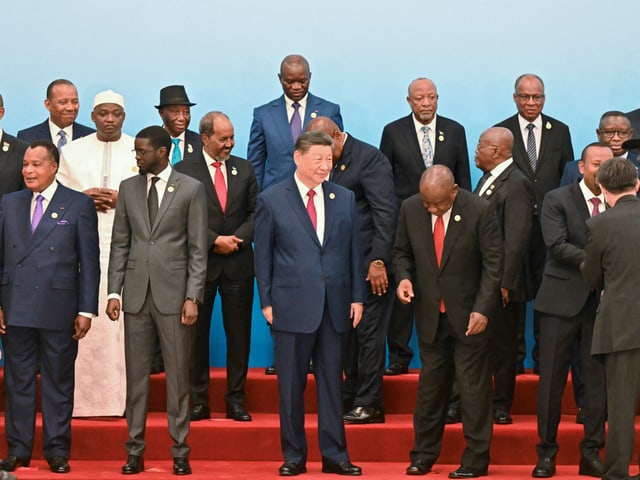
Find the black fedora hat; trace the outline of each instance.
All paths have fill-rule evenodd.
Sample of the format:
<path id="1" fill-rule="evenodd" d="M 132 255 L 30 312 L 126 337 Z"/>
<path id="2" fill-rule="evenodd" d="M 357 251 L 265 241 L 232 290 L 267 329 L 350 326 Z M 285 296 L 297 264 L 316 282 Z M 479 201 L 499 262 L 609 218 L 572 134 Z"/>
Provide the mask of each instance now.
<path id="1" fill-rule="evenodd" d="M 159 109 L 165 106 L 172 105 L 184 105 L 193 106 L 197 104 L 190 102 L 183 85 L 173 85 L 165 87 L 160 90 L 160 100 L 159 105 L 155 106 L 155 108 Z"/>

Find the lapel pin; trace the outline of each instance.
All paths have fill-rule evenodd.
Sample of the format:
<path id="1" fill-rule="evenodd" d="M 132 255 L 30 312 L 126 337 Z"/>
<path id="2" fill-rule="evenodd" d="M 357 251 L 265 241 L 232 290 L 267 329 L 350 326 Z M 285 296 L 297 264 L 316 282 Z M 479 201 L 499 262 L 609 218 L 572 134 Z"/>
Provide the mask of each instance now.
<path id="1" fill-rule="evenodd" d="M 329 194 L 329 198 L 332 200 L 335 199 L 335 195 L 333 192 Z"/>
<path id="2" fill-rule="evenodd" d="M 340 170 L 343 171 L 347 168 L 346 167 L 343 163 L 343 165 L 340 165 Z"/>
<path id="3" fill-rule="evenodd" d="M 187 149 L 188 153 L 193 153 L 193 148 L 191 144 L 187 144 Z"/>
<path id="4" fill-rule="evenodd" d="M 174 192 L 175 188 L 174 185 L 170 185 L 167 187 L 167 191 L 170 193 Z"/>
<path id="5" fill-rule="evenodd" d="M 9 149 L 9 144 L 7 142 L 3 142 L 2 150 L 5 152 L 7 152 Z"/>
<path id="6" fill-rule="evenodd" d="M 460 222 L 461 220 L 461 216 L 459 215 L 455 215 L 454 217 L 454 221 L 456 222 Z"/>
<path id="7" fill-rule="evenodd" d="M 488 196 L 492 194 L 492 190 L 490 186 L 486 191 L 485 194 Z"/>
<path id="8" fill-rule="evenodd" d="M 234 176 L 235 176 L 239 173 L 238 172 L 235 166 L 232 166 L 231 170 L 231 174 Z"/>
<path id="9" fill-rule="evenodd" d="M 439 137 L 438 135 L 438 140 L 441 142 L 443 142 L 445 138 L 444 135 L 445 134 L 441 131 L 438 132 Z"/>
<path id="10" fill-rule="evenodd" d="M 314 119 L 318 116 L 317 111 L 315 111 L 311 113 L 310 116 L 313 120 Z"/>
<path id="11" fill-rule="evenodd" d="M 552 127 L 551 123 L 548 120 L 545 125 L 545 128 L 548 130 L 550 130 Z"/>
<path id="12" fill-rule="evenodd" d="M 51 215 L 52 218 L 54 219 L 58 218 L 58 216 L 57 212 L 53 212 Z"/>

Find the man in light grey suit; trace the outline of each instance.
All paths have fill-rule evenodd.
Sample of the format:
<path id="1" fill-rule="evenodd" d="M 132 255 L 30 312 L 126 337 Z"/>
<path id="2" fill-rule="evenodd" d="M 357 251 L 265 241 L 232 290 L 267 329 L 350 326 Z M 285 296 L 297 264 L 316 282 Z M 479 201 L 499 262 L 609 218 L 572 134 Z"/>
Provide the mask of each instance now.
<path id="1" fill-rule="evenodd" d="M 122 470 L 122 474 L 135 474 L 144 470 L 143 454 L 145 449 L 144 437 L 148 397 L 148 379 L 156 334 L 160 340 L 167 379 L 167 405 L 169 432 L 175 443 L 172 447 L 174 475 L 191 474 L 188 458 L 190 449 L 186 442 L 189 426 L 189 368 L 191 327 L 197 319 L 198 305 L 202 301 L 207 264 L 207 213 L 204 187 L 200 182 L 170 169 L 168 156 L 171 146 L 169 134 L 161 127 L 153 126 L 141 130 L 135 138 L 135 152 L 140 175 L 123 181 L 120 185 L 112 235 L 108 274 L 108 297 L 107 314 L 113 321 L 119 317 L 121 291 L 125 325 L 125 351 L 127 386 L 126 416 L 130 438 L 126 444 L 128 459 Z"/>

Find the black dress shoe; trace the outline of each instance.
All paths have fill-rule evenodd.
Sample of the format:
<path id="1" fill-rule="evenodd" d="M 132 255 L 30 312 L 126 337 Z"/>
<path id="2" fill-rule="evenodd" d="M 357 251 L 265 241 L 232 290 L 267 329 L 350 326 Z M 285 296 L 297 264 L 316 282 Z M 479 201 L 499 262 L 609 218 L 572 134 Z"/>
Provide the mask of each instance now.
<path id="1" fill-rule="evenodd" d="M 134 455 L 129 455 L 127 461 L 123 466 L 121 470 L 123 474 L 127 475 L 128 474 L 136 474 L 140 473 L 144 471 L 144 460 L 142 456 Z"/>
<path id="2" fill-rule="evenodd" d="M 276 375 L 276 371 L 275 366 L 271 365 L 272 366 L 267 366 L 265 369 L 265 374 L 268 375 Z"/>
<path id="3" fill-rule="evenodd" d="M 190 475 L 192 472 L 190 465 L 187 458 L 183 457 L 175 457 L 173 464 L 173 471 L 174 475 Z"/>
<path id="4" fill-rule="evenodd" d="M 584 414 L 582 409 L 580 408 L 579 407 L 576 417 L 576 424 L 584 424 Z"/>
<path id="5" fill-rule="evenodd" d="M 501 425 L 505 425 L 512 424 L 513 422 L 512 418 L 509 413 L 505 410 L 499 410 L 495 412 L 494 417 L 495 424 Z"/>
<path id="6" fill-rule="evenodd" d="M 446 424 L 453 424 L 460 423 L 462 420 L 461 414 L 459 406 L 450 406 L 447 412 L 447 413 L 445 421 Z"/>
<path id="7" fill-rule="evenodd" d="M 406 470 L 406 475 L 425 475 L 431 471 L 431 466 L 427 464 L 424 460 L 414 460 Z"/>
<path id="8" fill-rule="evenodd" d="M 399 363 L 393 362 L 388 365 L 388 366 L 384 371 L 384 375 L 389 376 L 394 376 L 408 373 L 408 365 L 404 365 Z"/>
<path id="9" fill-rule="evenodd" d="M 200 404 L 199 405 L 195 405 L 191 408 L 190 413 L 190 421 L 198 421 L 207 419 L 211 418 L 209 406 Z"/>
<path id="10" fill-rule="evenodd" d="M 48 461 L 51 473 L 58 473 L 62 474 L 70 472 L 70 466 L 66 457 L 59 456 L 55 456 L 47 460 Z"/>
<path id="11" fill-rule="evenodd" d="M 603 476 L 604 472 L 604 467 L 600 459 L 596 457 L 589 459 L 581 456 L 579 467 L 579 475 L 595 477 L 599 478 Z"/>
<path id="12" fill-rule="evenodd" d="M 537 463 L 532 472 L 532 477 L 537 478 L 549 478 L 555 475 L 556 469 L 555 458 L 549 457 L 544 457 L 539 459 L 538 463 Z"/>
<path id="13" fill-rule="evenodd" d="M 375 407 L 365 407 L 359 406 L 346 413 L 343 418 L 345 423 L 354 424 L 363 424 L 384 423 L 385 421 L 384 411 Z"/>
<path id="14" fill-rule="evenodd" d="M 322 473 L 333 473 L 341 475 L 352 476 L 358 476 L 362 475 L 362 471 L 361 467 L 354 465 L 349 461 L 344 461 L 337 463 L 331 461 L 324 458 L 322 460 Z"/>
<path id="15" fill-rule="evenodd" d="M 227 406 L 226 419 L 233 419 L 234 421 L 247 422 L 252 421 L 252 417 L 242 406 L 236 405 Z"/>
<path id="16" fill-rule="evenodd" d="M 26 467 L 30 464 L 30 459 L 20 458 L 13 455 L 9 455 L 0 462 L 0 469 L 9 472 L 13 472 L 17 468 L 22 466 Z"/>
<path id="17" fill-rule="evenodd" d="M 291 462 L 286 462 L 279 467 L 279 476 L 296 476 L 303 473 L 306 473 L 307 470 L 305 465 L 301 465 Z"/>
<path id="18" fill-rule="evenodd" d="M 461 466 L 456 470 L 449 473 L 448 477 L 456 479 L 475 478 L 482 476 L 487 476 L 487 468 L 481 469 L 477 469 L 470 467 Z"/>

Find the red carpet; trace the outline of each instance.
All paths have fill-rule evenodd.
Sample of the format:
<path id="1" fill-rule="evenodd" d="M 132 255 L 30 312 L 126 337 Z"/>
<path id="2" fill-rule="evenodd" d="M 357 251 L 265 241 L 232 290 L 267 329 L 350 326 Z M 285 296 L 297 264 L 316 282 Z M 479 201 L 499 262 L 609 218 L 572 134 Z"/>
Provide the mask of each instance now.
<path id="1" fill-rule="evenodd" d="M 211 420 L 192 423 L 189 442 L 192 447 L 193 478 L 276 478 L 281 459 L 278 424 L 276 378 L 264 375 L 263 369 L 251 369 L 247 384 L 247 407 L 255 419 L 247 424 L 224 419 L 224 369 L 212 369 L 211 397 L 214 415 Z M 385 425 L 347 425 L 347 441 L 352 462 L 364 466 L 368 478 L 403 478 L 413 440 L 412 417 L 418 374 L 413 372 L 399 377 L 385 377 L 385 408 L 387 419 Z M 537 441 L 535 411 L 538 376 L 531 374 L 518 376 L 512 426 L 495 426 L 492 446 L 490 476 L 505 479 L 528 478 L 536 461 L 535 445 Z M 126 421 L 121 418 L 73 419 L 72 473 L 64 478 L 104 479 L 121 477 L 120 468 L 126 456 L 123 444 L 127 440 Z M 146 478 L 171 478 L 170 443 L 165 414 L 165 387 L 163 375 L 152 376 L 150 410 L 147 429 Z M 559 476 L 566 479 L 577 478 L 578 444 L 583 435 L 582 426 L 575 424 L 575 405 L 572 398 L 572 389 L 568 385 L 563 400 L 563 416 L 559 434 L 560 451 L 558 455 Z M 441 455 L 433 478 L 446 478 L 447 473 L 457 467 L 464 444 L 461 424 L 447 426 Z M 310 376 L 307 390 L 307 433 L 309 444 L 309 462 L 320 461 L 317 441 L 317 427 L 315 383 Z M 41 455 L 41 419 L 38 417 L 33 466 L 18 472 L 20 480 L 52 478 Z M 320 478 L 319 463 L 310 463 L 309 473 L 303 478 Z M 0 421 L 0 436 L 4 430 L 4 417 Z M 0 448 L 0 455 L 5 455 L 6 445 Z"/>

